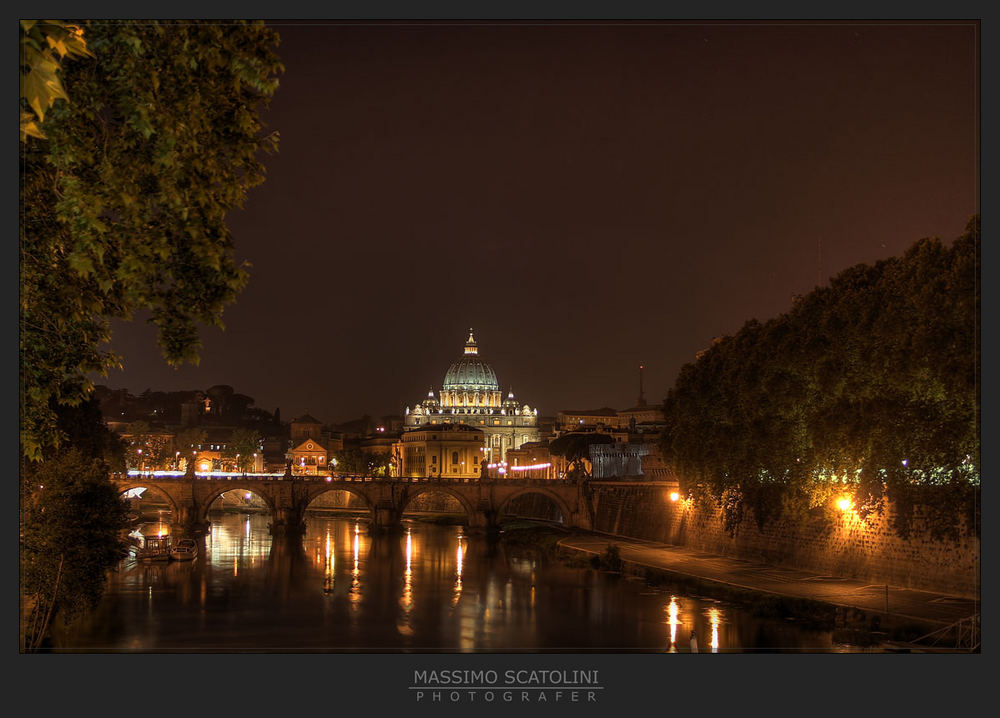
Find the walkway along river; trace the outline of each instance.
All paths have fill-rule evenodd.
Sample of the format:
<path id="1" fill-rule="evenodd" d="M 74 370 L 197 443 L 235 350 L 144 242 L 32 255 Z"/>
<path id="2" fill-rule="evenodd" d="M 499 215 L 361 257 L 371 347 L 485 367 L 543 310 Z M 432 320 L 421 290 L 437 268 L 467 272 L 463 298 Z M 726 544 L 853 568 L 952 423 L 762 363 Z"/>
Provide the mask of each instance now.
<path id="1" fill-rule="evenodd" d="M 127 559 L 113 575 L 101 605 L 73 633 L 57 636 L 57 650 L 97 652 L 329 651 L 334 652 L 690 652 L 692 630 L 697 635 L 700 652 L 846 652 L 864 649 L 833 643 L 831 631 L 812 630 L 789 620 L 757 618 L 746 609 L 703 596 L 682 594 L 588 567 L 572 567 L 465 531 L 462 527 L 405 520 L 401 535 L 369 535 L 364 524 L 353 518 L 310 515 L 301 544 L 271 538 L 267 514 L 215 512 L 198 558 L 192 562 L 151 563 Z M 155 534 L 163 527 L 147 523 L 140 530 Z"/>

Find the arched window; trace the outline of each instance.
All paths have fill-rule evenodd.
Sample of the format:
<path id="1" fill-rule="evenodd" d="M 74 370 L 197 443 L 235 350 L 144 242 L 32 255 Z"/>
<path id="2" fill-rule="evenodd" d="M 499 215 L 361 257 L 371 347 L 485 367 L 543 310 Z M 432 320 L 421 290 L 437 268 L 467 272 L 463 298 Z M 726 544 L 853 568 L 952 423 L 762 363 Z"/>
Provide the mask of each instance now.
<path id="1" fill-rule="evenodd" d="M 458 464 L 459 460 L 458 453 L 457 451 L 453 451 L 452 454 L 452 463 L 454 464 Z"/>

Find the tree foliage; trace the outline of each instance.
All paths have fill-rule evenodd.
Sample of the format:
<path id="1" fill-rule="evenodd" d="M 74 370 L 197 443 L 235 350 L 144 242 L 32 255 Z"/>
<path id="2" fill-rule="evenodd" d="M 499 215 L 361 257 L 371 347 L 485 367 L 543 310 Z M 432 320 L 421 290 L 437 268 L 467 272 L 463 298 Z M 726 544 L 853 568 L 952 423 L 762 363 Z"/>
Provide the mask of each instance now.
<path id="1" fill-rule="evenodd" d="M 347 448 L 335 454 L 336 464 L 336 469 L 338 473 L 386 477 L 390 475 L 390 468 L 392 464 L 392 456 L 390 452 L 377 452 L 371 453 L 358 448 Z"/>
<path id="2" fill-rule="evenodd" d="M 590 462 L 590 446 L 597 444 L 611 444 L 615 440 L 609 435 L 595 432 L 585 433 L 566 433 L 549 443 L 549 450 L 552 455 L 565 457 L 570 465 L 569 474 L 576 475 L 588 476 L 589 472 L 587 467 Z"/>
<path id="3" fill-rule="evenodd" d="M 738 333 L 714 344 L 695 363 L 684 366 L 665 403 L 664 453 L 679 475 L 685 490 L 722 504 L 729 527 L 734 530 L 749 508 L 761 525 L 782 515 L 822 511 L 837 493 L 851 492 L 860 515 L 882 510 L 884 496 L 894 502 L 897 532 L 907 534 L 915 505 L 922 504 L 934 528 L 952 534 L 964 518 L 974 525 L 979 479 L 979 218 L 974 216 L 963 234 L 949 248 L 936 239 L 920 239 L 901 257 L 850 268 L 836 276 L 829 285 L 798 299 L 790 311 L 766 323 L 749 320 Z"/>
<path id="4" fill-rule="evenodd" d="M 222 326 L 221 313 L 245 284 L 248 270 L 233 259 L 233 239 L 225 221 L 226 213 L 244 203 L 248 189 L 264 180 L 260 151 L 276 148 L 277 134 L 264 134 L 260 114 L 276 88 L 281 67 L 273 50 L 278 34 L 259 23 L 98 21 L 79 23 L 90 55 L 63 64 L 59 74 L 71 101 L 55 101 L 38 120 L 41 137 L 29 136 L 21 145 L 21 448 L 34 460 L 61 441 L 49 400 L 74 405 L 91 393 L 90 375 L 118 365 L 118 359 L 101 346 L 110 338 L 109 318 L 131 319 L 135 311 L 148 310 L 159 332 L 158 342 L 168 363 L 197 361 L 199 324 Z"/>
<path id="5" fill-rule="evenodd" d="M 125 504 L 109 477 L 109 467 L 122 468 L 122 442 L 103 424 L 97 400 L 92 398 L 77 407 L 55 406 L 58 424 L 74 448 L 59 450 L 42 462 L 24 462 L 21 473 L 20 551 L 23 630 L 23 648 L 30 652 L 43 646 L 53 620 L 59 616 L 67 625 L 96 603 L 102 595 L 107 571 L 121 558 L 122 534 L 127 525 Z"/>
<path id="6" fill-rule="evenodd" d="M 63 61 L 68 58 L 92 56 L 87 49 L 81 27 L 57 21 L 21 20 L 20 49 L 20 138 L 23 143 L 30 137 L 45 139 L 41 128 L 46 112 L 60 99 L 69 100 L 59 75 Z"/>
<path id="7" fill-rule="evenodd" d="M 247 471 L 253 467 L 256 453 L 261 452 L 260 445 L 261 437 L 258 431 L 248 428 L 239 427 L 234 429 L 226 446 L 226 456 L 236 459 L 237 466 L 240 471 Z"/>

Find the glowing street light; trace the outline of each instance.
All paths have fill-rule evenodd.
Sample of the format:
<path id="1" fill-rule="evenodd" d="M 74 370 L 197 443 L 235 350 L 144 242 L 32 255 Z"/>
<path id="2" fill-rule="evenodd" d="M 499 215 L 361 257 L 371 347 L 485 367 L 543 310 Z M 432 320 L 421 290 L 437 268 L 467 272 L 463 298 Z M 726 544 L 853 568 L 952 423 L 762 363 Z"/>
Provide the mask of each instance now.
<path id="1" fill-rule="evenodd" d="M 671 492 L 669 496 L 670 502 L 674 502 L 678 501 L 680 497 L 678 492 Z"/>
<path id="2" fill-rule="evenodd" d="M 846 512 L 852 508 L 853 504 L 851 498 L 845 496 L 838 500 L 837 504 L 841 511 Z"/>

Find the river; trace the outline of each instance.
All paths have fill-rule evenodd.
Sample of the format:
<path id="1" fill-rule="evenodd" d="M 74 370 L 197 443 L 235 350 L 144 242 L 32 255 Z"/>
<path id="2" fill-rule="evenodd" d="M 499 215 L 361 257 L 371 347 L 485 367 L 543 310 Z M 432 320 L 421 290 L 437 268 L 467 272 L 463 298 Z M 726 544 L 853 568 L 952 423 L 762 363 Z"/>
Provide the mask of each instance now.
<path id="1" fill-rule="evenodd" d="M 493 652 L 689 652 L 694 630 L 699 652 L 846 652 L 858 649 L 833 643 L 831 632 L 811 630 L 791 621 L 759 618 L 744 608 L 702 596 L 684 595 L 637 580 L 533 557 L 530 552 L 509 549 L 458 527 L 407 520 L 401 535 L 371 537 L 364 523 L 350 517 L 310 515 L 301 545 L 272 539 L 268 530 L 269 515 L 215 512 L 196 561 L 144 562 L 126 559 L 114 574 L 99 606 L 72 634 L 59 637 L 56 650 L 96 652 Z M 140 530 L 147 534 L 163 530 L 155 524 L 144 524 Z"/>

